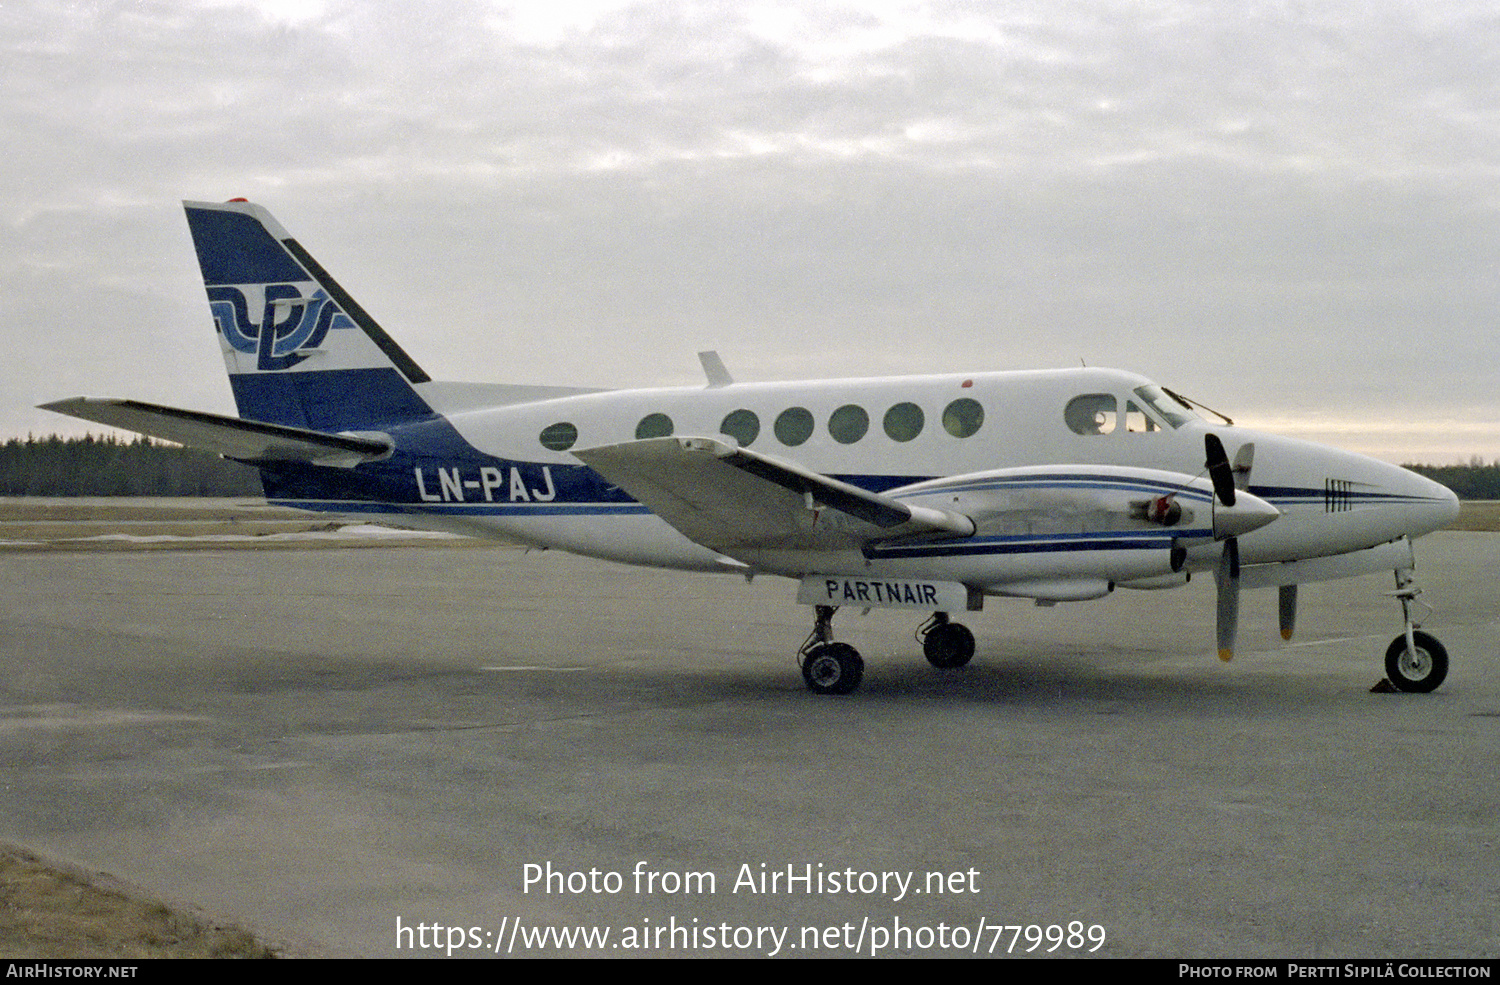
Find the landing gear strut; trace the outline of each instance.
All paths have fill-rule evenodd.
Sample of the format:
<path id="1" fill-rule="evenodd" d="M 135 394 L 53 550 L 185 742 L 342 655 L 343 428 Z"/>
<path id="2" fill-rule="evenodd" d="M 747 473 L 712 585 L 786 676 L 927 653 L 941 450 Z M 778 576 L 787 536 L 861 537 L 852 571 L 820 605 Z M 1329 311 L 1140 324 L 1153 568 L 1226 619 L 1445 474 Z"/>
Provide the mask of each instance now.
<path id="1" fill-rule="evenodd" d="M 1448 671 L 1448 655 L 1442 644 L 1428 633 L 1418 631 L 1420 623 L 1413 619 L 1413 607 L 1422 589 L 1415 587 L 1411 570 L 1397 569 L 1395 573 L 1396 591 L 1392 594 L 1401 601 L 1405 631 L 1393 640 L 1387 650 L 1385 660 L 1388 679 L 1397 689 L 1407 692 L 1425 693 L 1433 691 L 1443 683 Z"/>
<path id="2" fill-rule="evenodd" d="M 837 606 L 817 605 L 815 609 L 815 625 L 810 635 L 798 652 L 799 662 L 807 687 L 816 694 L 839 695 L 852 693 L 862 680 L 863 660 L 857 650 L 848 644 L 833 641 L 831 625 L 833 616 L 837 610 Z"/>
<path id="3" fill-rule="evenodd" d="M 973 634 L 962 624 L 951 622 L 947 612 L 936 612 L 930 619 L 919 627 L 916 636 L 922 643 L 925 657 L 935 668 L 950 669 L 965 666 L 972 658 L 975 651 L 975 640 Z"/>

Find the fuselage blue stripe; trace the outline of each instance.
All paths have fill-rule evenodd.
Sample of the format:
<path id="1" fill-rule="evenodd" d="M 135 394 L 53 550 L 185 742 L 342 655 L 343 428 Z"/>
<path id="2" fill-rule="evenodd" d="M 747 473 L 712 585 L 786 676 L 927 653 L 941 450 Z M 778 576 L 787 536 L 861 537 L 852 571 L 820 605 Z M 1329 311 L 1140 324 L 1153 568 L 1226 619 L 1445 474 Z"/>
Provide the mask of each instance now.
<path id="1" fill-rule="evenodd" d="M 274 505 L 313 511 L 369 514 L 463 516 L 572 516 L 651 515 L 649 508 L 637 503 L 558 503 L 548 504 L 526 503 L 474 503 L 422 504 L 293 499 L 278 498 L 267 501 Z"/>

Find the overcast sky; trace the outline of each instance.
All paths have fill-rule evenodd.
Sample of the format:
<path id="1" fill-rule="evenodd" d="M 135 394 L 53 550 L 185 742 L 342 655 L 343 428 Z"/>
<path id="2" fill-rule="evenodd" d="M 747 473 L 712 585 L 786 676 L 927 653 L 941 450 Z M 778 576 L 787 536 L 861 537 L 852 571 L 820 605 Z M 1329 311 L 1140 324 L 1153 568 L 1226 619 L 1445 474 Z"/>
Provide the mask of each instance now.
<path id="1" fill-rule="evenodd" d="M 0 165 L 0 328 L 9 353 L 0 365 L 0 436 L 84 430 L 32 405 L 71 395 L 122 396 L 234 413 L 179 201 L 248 197 L 267 206 L 435 378 L 619 386 L 701 383 L 696 351 L 715 348 L 740 380 L 1095 365 L 1134 369 L 1248 423 L 1405 462 L 1500 458 L 1500 4 L 1459 0 L 884 2 L 459 2 L 455 0 L 153 0 L 102 2 L 7 0 L 0 6 L 0 121 L 8 143 Z"/>

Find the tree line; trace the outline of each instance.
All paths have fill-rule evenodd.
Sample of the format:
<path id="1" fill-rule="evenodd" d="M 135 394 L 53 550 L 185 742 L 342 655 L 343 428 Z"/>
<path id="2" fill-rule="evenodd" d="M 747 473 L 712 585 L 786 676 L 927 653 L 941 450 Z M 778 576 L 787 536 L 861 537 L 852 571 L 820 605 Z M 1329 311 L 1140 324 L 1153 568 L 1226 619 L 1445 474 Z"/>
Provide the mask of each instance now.
<path id="1" fill-rule="evenodd" d="M 113 436 L 66 438 L 54 435 L 42 438 L 11 439 L 0 446 L 0 496 L 204 496 L 223 497 L 262 496 L 258 470 L 209 452 L 139 437 L 131 441 Z"/>
<path id="2" fill-rule="evenodd" d="M 1487 465 L 1477 458 L 1473 458 L 1468 464 L 1445 466 L 1417 465 L 1408 464 L 1404 467 L 1444 485 L 1453 490 L 1460 500 L 1500 500 L 1500 460 Z"/>
<path id="3" fill-rule="evenodd" d="M 112 436 L 65 438 L 54 435 L 42 438 L 11 439 L 0 446 L 0 496 L 259 496 L 263 493 L 256 469 L 211 453 L 141 437 L 129 441 Z M 1451 488 L 1462 500 L 1500 500 L 1500 459 L 1490 465 L 1475 457 L 1468 464 L 1441 466 L 1409 464 L 1405 467 Z"/>

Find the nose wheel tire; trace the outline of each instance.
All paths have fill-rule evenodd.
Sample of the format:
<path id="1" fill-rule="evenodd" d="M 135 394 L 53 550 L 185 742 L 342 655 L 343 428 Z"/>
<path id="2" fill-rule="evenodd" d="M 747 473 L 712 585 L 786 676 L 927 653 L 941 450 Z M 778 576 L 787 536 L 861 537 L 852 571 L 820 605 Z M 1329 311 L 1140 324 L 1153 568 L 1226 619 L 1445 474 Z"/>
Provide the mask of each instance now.
<path id="1" fill-rule="evenodd" d="M 802 671 L 807 687 L 816 694 L 839 695 L 852 693 L 859 686 L 863 671 L 863 659 L 850 644 L 838 642 L 817 644 L 806 655 L 802 664 Z"/>
<path id="2" fill-rule="evenodd" d="M 1424 632 L 1416 631 L 1412 634 L 1416 650 L 1410 650 L 1404 633 L 1393 640 L 1386 653 L 1386 668 L 1388 678 L 1395 687 L 1404 692 L 1425 693 L 1433 691 L 1443 683 L 1448 673 L 1448 656 L 1446 650 L 1438 640 Z"/>

